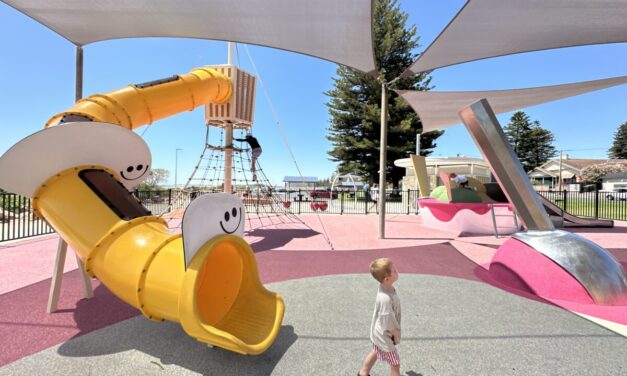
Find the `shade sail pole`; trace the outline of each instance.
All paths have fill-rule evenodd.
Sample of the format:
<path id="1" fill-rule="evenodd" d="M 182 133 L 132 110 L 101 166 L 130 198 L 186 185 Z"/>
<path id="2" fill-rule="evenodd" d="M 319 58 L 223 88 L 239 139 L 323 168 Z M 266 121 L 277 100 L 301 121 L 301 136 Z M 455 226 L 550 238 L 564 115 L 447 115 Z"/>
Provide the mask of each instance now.
<path id="1" fill-rule="evenodd" d="M 75 91 L 75 102 L 78 102 L 83 96 L 83 50 L 81 46 L 76 46 L 76 68 Z"/>
<path id="2" fill-rule="evenodd" d="M 56 311 L 60 294 L 60 290 L 62 283 L 64 268 L 68 245 L 63 238 L 59 237 L 55 262 L 51 283 L 47 308 L 47 313 L 52 313 Z M 75 102 L 78 102 L 83 96 L 83 50 L 81 46 L 76 46 L 75 76 Z M 80 269 L 85 294 L 85 298 L 89 298 L 93 297 L 93 292 L 90 278 L 85 272 L 83 263 L 77 253 L 76 258 L 79 271 Z"/>
<path id="3" fill-rule="evenodd" d="M 387 145 L 387 124 L 388 108 L 387 87 L 387 83 L 382 83 L 381 86 L 382 90 L 381 103 L 381 116 L 380 157 L 379 180 L 378 208 L 379 214 L 379 218 L 378 239 L 385 239 L 385 214 L 386 202 L 385 189 L 386 185 Z"/>

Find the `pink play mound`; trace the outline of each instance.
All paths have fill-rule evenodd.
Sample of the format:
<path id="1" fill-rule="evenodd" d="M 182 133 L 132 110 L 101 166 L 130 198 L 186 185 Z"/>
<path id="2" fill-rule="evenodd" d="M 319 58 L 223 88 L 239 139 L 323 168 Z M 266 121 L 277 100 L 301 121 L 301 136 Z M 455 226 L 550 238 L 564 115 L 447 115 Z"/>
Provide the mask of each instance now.
<path id="1" fill-rule="evenodd" d="M 489 272 L 492 278 L 499 282 L 516 289 L 532 293 L 542 298 L 555 299 L 586 304 L 593 304 L 591 297 L 580 283 L 564 269 L 547 257 L 520 241 L 512 238 L 508 240 L 499 247 L 490 264 Z"/>

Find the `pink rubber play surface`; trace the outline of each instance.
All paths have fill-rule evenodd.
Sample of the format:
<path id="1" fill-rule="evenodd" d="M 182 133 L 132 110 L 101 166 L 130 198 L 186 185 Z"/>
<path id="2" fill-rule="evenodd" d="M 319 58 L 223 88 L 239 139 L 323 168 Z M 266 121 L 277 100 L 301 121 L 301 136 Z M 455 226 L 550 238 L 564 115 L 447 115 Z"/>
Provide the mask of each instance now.
<path id="1" fill-rule="evenodd" d="M 603 307 L 587 304 L 585 300 L 570 303 L 557 299 L 540 298 L 525 290 L 512 288 L 510 284 L 492 278 L 487 269 L 498 248 L 507 238 L 496 239 L 492 236 L 464 236 L 452 231 L 435 230 L 423 226 L 418 216 L 389 216 L 386 222 L 386 239 L 377 239 L 378 217 L 366 216 L 312 215 L 301 217 L 304 222 L 271 226 L 261 226 L 247 233 L 246 237 L 256 254 L 261 278 L 264 283 L 335 274 L 367 273 L 369 261 L 379 257 L 390 257 L 395 261 L 399 272 L 446 276 L 479 282 L 484 282 L 519 295 L 619 323 L 627 324 L 627 307 Z M 138 311 L 119 300 L 97 281 L 92 281 L 95 295 L 93 299 L 82 299 L 82 286 L 73 253 L 69 251 L 58 310 L 53 314 L 45 313 L 58 238 L 54 235 L 0 246 L 0 308 L 0 338 L 8 338 L 0 355 L 0 366 L 49 347 L 137 315 Z M 623 265 L 627 265 L 627 225 L 621 224 L 613 229 L 580 230 L 581 235 L 595 241 L 610 251 Z"/>

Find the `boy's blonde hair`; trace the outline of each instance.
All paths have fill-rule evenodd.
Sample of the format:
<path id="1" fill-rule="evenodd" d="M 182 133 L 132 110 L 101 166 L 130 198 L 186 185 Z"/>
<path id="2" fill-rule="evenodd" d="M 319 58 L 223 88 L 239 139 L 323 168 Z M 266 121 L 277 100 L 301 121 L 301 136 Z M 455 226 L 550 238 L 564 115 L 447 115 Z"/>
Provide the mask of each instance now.
<path id="1" fill-rule="evenodd" d="M 378 282 L 383 283 L 384 279 L 392 274 L 391 266 L 393 262 L 387 258 L 380 258 L 373 261 L 370 265 L 370 271 L 372 275 Z"/>

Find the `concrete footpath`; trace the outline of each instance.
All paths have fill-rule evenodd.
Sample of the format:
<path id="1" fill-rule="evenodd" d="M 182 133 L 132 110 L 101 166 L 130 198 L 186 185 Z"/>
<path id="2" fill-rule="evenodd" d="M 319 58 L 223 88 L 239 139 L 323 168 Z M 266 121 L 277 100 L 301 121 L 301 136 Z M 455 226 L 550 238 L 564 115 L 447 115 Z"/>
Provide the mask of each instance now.
<path id="1" fill-rule="evenodd" d="M 277 341 L 267 352 L 259 356 L 243 356 L 206 346 L 187 336 L 177 323 L 154 323 L 142 317 L 132 318 L 73 339 L 0 368 L 0 375 L 52 374 L 79 375 L 355 375 L 369 347 L 368 333 L 377 283 L 367 273 L 313 277 L 272 283 L 266 287 L 280 293 L 287 303 L 285 320 Z M 614 375 L 627 374 L 627 339 L 557 307 L 511 294 L 484 283 L 445 276 L 402 274 L 397 287 L 402 302 L 403 318 L 403 335 L 400 350 L 404 375 Z M 377 363 L 371 375 L 387 375 L 389 371 L 386 365 Z"/>

